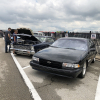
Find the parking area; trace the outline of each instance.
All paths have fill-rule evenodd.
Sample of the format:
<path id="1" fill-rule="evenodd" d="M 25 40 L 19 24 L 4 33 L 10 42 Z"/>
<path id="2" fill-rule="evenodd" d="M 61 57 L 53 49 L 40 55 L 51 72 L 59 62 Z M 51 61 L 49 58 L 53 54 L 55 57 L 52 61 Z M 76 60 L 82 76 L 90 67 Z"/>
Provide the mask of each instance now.
<path id="1" fill-rule="evenodd" d="M 92 63 L 87 69 L 87 72 L 85 78 L 82 79 L 78 78 L 69 78 L 57 76 L 46 73 L 40 72 L 33 69 L 29 66 L 29 62 L 30 62 L 32 58 L 27 56 L 18 55 L 14 55 L 17 60 L 23 69 L 30 80 L 34 86 L 36 90 L 40 96 L 42 100 L 95 100 L 96 89 L 97 87 L 100 71 L 100 66 L 99 68 L 100 63 L 97 59 L 95 62 L 96 63 Z"/>

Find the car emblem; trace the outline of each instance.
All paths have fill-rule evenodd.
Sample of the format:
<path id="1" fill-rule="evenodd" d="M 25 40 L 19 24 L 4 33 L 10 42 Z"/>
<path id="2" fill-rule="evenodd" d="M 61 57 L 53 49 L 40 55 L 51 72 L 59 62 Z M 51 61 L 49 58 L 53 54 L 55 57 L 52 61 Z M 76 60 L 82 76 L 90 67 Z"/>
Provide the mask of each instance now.
<path id="1" fill-rule="evenodd" d="M 51 62 L 49 61 L 46 62 L 49 64 L 51 64 Z"/>

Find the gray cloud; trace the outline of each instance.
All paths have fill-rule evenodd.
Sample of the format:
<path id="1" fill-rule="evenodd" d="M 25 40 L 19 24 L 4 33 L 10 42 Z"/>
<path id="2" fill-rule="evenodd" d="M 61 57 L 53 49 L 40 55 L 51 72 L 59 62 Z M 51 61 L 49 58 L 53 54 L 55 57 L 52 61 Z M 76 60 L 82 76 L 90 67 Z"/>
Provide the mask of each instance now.
<path id="1" fill-rule="evenodd" d="M 6 28 L 9 26 L 11 26 L 13 28 L 17 28 L 22 26 L 24 27 L 28 27 L 34 30 L 39 31 L 37 30 L 54 31 L 60 30 L 63 31 L 68 30 L 72 31 L 77 30 L 75 31 L 88 30 L 99 30 L 100 20 L 100 5 L 99 7 L 100 1 L 98 0 L 65 0 L 67 1 L 63 0 L 8 0 L 10 1 L 4 0 L 0 0 L 0 12 L 1 12 L 0 16 L 0 20 L 1 24 L 0 23 L 1 28 Z"/>

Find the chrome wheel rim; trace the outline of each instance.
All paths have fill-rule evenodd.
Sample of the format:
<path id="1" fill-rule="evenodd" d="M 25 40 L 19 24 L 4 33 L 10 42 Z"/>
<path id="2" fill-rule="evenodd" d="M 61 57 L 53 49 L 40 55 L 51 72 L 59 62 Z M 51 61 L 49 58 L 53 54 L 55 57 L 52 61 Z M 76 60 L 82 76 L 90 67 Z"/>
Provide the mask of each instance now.
<path id="1" fill-rule="evenodd" d="M 83 75 L 85 75 L 86 71 L 86 63 L 84 63 L 83 70 Z"/>

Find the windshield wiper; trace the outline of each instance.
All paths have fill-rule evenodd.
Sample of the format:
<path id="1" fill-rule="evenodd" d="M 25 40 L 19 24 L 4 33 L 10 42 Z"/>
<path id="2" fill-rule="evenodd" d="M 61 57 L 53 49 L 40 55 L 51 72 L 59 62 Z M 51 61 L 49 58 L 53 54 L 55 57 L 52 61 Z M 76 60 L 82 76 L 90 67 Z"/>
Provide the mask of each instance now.
<path id="1" fill-rule="evenodd" d="M 70 49 L 77 50 L 75 48 L 64 48 L 66 49 Z"/>
<path id="2" fill-rule="evenodd" d="M 52 47 L 58 48 L 59 47 L 53 46 L 49 46 Z"/>

